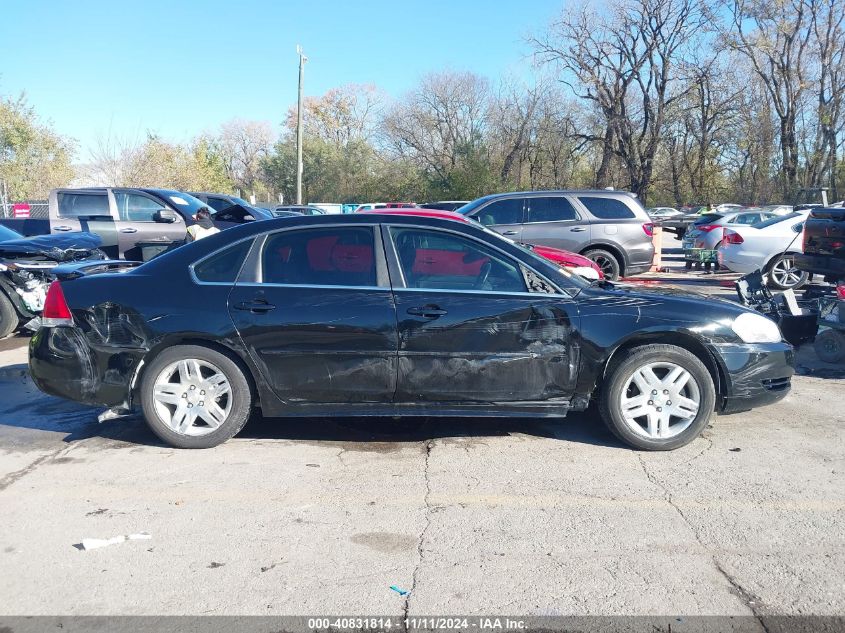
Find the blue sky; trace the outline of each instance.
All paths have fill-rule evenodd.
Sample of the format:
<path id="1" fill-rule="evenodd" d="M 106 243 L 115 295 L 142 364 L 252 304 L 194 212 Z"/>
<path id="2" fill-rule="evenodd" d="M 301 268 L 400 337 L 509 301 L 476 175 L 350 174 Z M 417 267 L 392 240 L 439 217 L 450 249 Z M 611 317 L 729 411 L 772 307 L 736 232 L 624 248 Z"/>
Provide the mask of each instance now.
<path id="1" fill-rule="evenodd" d="M 373 83 L 398 97 L 426 73 L 446 69 L 472 71 L 494 78 L 504 73 L 527 75 L 531 63 L 525 37 L 544 28 L 563 6 L 565 0 L 391 0 L 108 0 L 16 0 L 4 3 L 2 32 L 4 44 L 0 64 L 0 94 L 15 95 L 25 90 L 31 104 L 61 132 L 79 140 L 81 161 L 99 137 L 142 138 L 148 129 L 180 142 L 233 117 L 268 120 L 278 126 L 296 97 L 297 43 L 301 43 L 310 60 L 306 67 L 306 95 L 318 95 L 335 86 L 350 83 Z"/>

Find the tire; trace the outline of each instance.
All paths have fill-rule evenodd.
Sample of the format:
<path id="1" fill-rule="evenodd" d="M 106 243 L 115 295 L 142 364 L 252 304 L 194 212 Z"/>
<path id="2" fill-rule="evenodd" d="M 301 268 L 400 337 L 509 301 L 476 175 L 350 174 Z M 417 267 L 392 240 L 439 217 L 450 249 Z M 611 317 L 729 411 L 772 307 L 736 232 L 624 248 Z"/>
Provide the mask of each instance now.
<path id="1" fill-rule="evenodd" d="M 20 319 L 14 306 L 6 295 L 0 290 L 0 339 L 4 338 L 16 330 L 20 322 Z"/>
<path id="2" fill-rule="evenodd" d="M 613 281 L 619 280 L 620 274 L 620 263 L 613 254 L 606 250 L 602 249 L 591 249 L 584 252 L 583 255 L 597 264 L 604 274 L 606 279 Z"/>
<path id="3" fill-rule="evenodd" d="M 819 359 L 824 362 L 833 364 L 845 361 L 845 335 L 837 330 L 827 329 L 819 333 L 815 339 L 814 344 L 815 351 Z"/>
<path id="4" fill-rule="evenodd" d="M 769 264 L 767 268 L 768 285 L 773 288 L 780 290 L 797 289 L 804 285 L 807 281 L 808 277 L 808 273 L 804 271 L 799 271 L 795 266 L 793 254 L 783 254 L 774 258 Z"/>
<path id="5" fill-rule="evenodd" d="M 157 356 L 145 369 L 141 385 L 141 402 L 145 420 L 155 434 L 165 442 L 177 448 L 209 448 L 219 445 L 238 433 L 246 423 L 252 411 L 253 394 L 243 366 L 228 356 L 213 349 L 195 345 L 183 345 L 167 349 Z M 219 396 L 212 395 L 206 404 L 206 390 L 221 391 Z M 179 365 L 184 360 L 188 365 Z"/>
<path id="6" fill-rule="evenodd" d="M 672 345 L 652 344 L 627 350 L 620 358 L 613 361 L 600 388 L 599 409 L 602 419 L 612 433 L 624 443 L 641 450 L 672 450 L 688 444 L 700 434 L 709 421 L 715 408 L 716 396 L 713 379 L 702 361 L 686 349 Z M 658 386 L 650 393 L 634 384 L 643 377 L 635 378 L 635 371 L 650 367 L 652 376 L 661 381 L 659 385 L 652 383 L 647 389 Z M 624 396 L 630 407 L 642 395 L 642 405 L 628 410 L 631 414 L 643 409 L 648 414 L 627 420 L 623 414 Z M 679 391 L 670 382 L 664 382 L 679 367 L 688 377 Z M 686 415 L 679 416 L 662 411 L 668 406 L 674 411 L 683 405 Z M 655 433 L 649 433 L 653 418 Z M 697 408 L 691 410 L 690 403 L 697 403 Z M 673 405 L 670 398 L 677 398 Z M 667 425 L 660 423 L 665 419 Z"/>

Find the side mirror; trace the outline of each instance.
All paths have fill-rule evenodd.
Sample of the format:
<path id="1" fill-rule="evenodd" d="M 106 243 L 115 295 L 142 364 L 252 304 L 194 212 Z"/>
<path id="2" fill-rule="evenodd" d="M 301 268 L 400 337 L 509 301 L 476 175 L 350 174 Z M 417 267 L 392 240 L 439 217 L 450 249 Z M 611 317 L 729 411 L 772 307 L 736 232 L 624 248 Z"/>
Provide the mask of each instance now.
<path id="1" fill-rule="evenodd" d="M 163 209 L 156 212 L 153 217 L 154 221 L 158 223 L 174 223 L 178 221 L 179 217 L 177 213 L 171 210 L 167 209 Z"/>
<path id="2" fill-rule="evenodd" d="M 248 214 L 243 217 L 244 222 L 246 222 L 255 221 L 255 220 L 254 216 Z"/>

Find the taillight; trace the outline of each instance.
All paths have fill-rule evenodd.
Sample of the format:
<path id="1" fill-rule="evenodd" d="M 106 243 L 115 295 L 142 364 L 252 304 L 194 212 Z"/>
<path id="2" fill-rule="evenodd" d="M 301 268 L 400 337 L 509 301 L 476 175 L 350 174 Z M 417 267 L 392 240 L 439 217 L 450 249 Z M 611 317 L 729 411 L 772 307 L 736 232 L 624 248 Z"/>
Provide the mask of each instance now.
<path id="1" fill-rule="evenodd" d="M 654 224 L 652 223 L 645 223 L 642 225 L 644 232 L 645 232 L 647 236 L 651 237 L 653 236 Z"/>
<path id="2" fill-rule="evenodd" d="M 723 235 L 723 240 L 722 240 L 724 244 L 741 244 L 745 241 L 740 234 L 728 229 L 725 229 Z"/>
<path id="3" fill-rule="evenodd" d="M 704 224 L 706 225 L 701 225 L 697 227 L 698 230 L 706 233 L 718 228 L 722 228 L 721 227 L 720 225 L 710 224 Z"/>
<path id="4" fill-rule="evenodd" d="M 836 288 L 838 297 L 840 301 L 845 301 L 845 283 L 839 283 Z"/>
<path id="5" fill-rule="evenodd" d="M 73 326 L 73 319 L 60 284 L 58 281 L 53 281 L 50 286 L 46 295 L 41 321 L 42 326 L 46 327 L 69 326 Z"/>

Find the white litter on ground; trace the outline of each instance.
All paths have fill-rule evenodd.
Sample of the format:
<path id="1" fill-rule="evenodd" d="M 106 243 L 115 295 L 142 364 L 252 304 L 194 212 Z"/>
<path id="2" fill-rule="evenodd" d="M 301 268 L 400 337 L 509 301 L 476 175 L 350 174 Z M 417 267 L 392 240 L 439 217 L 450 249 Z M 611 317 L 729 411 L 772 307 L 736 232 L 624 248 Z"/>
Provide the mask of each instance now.
<path id="1" fill-rule="evenodd" d="M 133 534 L 116 536 L 108 539 L 101 539 L 93 538 L 83 539 L 81 543 L 81 550 L 90 550 L 118 544 L 130 540 L 148 540 L 152 538 L 150 534 L 146 533 L 137 533 Z"/>

